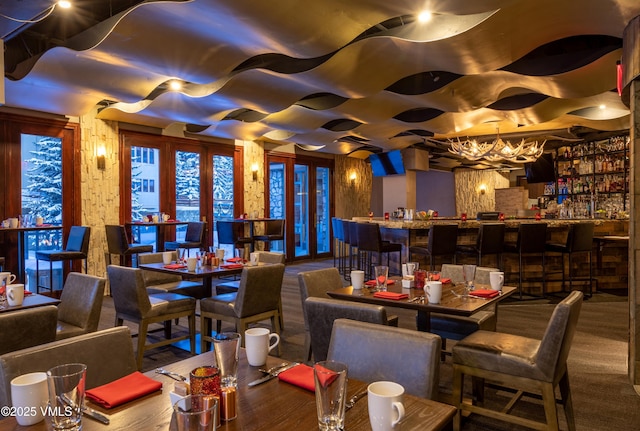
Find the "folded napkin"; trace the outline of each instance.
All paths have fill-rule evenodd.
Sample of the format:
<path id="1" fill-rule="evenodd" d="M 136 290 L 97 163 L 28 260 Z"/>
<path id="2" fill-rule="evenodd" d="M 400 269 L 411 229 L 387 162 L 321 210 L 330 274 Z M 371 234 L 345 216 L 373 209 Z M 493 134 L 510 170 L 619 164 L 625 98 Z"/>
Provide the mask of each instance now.
<path id="1" fill-rule="evenodd" d="M 370 280 L 365 282 L 365 285 L 370 286 L 376 286 L 377 284 L 376 280 L 374 279 L 375 280 Z M 395 282 L 396 281 L 392 279 L 388 279 L 387 281 L 387 285 L 393 285 Z"/>
<path id="2" fill-rule="evenodd" d="M 492 298 L 499 295 L 501 293 L 500 292 L 496 290 L 484 289 L 478 289 L 470 292 L 470 296 L 474 296 L 482 298 Z"/>
<path id="3" fill-rule="evenodd" d="M 230 264 L 220 265 L 220 268 L 227 269 L 237 269 L 242 268 L 245 266 L 242 264 L 234 263 L 236 264 Z"/>
<path id="4" fill-rule="evenodd" d="M 172 219 L 168 219 L 170 220 L 167 220 L 167 222 L 179 222 L 179 220 Z"/>
<path id="5" fill-rule="evenodd" d="M 32 295 L 33 293 L 33 292 L 26 290 L 24 292 L 24 296 Z"/>
<path id="6" fill-rule="evenodd" d="M 233 258 L 226 259 L 226 262 L 242 263 L 246 261 L 242 258 L 238 257 L 235 257 Z"/>
<path id="7" fill-rule="evenodd" d="M 441 281 L 444 284 L 451 283 L 451 279 L 449 278 L 442 278 Z"/>
<path id="8" fill-rule="evenodd" d="M 171 269 L 181 269 L 186 268 L 186 265 L 178 263 L 173 263 L 175 264 L 168 264 L 164 265 L 164 268 Z"/>
<path id="9" fill-rule="evenodd" d="M 112 408 L 159 390 L 162 388 L 162 382 L 151 379 L 138 371 L 109 383 L 86 391 L 86 395 L 90 400 L 107 408 Z"/>
<path id="10" fill-rule="evenodd" d="M 305 364 L 301 364 L 282 372 L 278 376 L 279 379 L 286 382 L 303 388 L 310 391 L 314 392 L 315 388 L 314 373 L 313 368 Z"/>
<path id="11" fill-rule="evenodd" d="M 405 293 L 400 293 L 385 291 L 381 291 L 383 292 L 375 292 L 373 296 L 377 298 L 391 299 L 396 300 L 404 299 L 408 298 L 409 295 Z"/>

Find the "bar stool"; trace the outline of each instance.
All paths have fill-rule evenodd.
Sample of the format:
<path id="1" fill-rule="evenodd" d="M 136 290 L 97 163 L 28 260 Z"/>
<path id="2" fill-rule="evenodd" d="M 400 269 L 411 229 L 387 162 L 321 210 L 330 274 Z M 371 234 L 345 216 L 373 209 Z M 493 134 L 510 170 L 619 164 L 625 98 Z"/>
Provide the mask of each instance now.
<path id="1" fill-rule="evenodd" d="M 141 253 L 153 252 L 153 245 L 148 245 L 136 243 L 130 243 L 125 227 L 122 225 L 105 225 L 108 250 L 105 254 L 105 260 L 107 267 L 111 264 L 111 256 L 115 254 L 119 256 L 119 264 L 124 266 L 124 261 L 127 256 L 136 256 L 136 260 L 135 265 L 131 265 L 137 267 L 137 255 Z"/>
<path id="2" fill-rule="evenodd" d="M 342 220 L 336 217 L 332 217 L 332 224 L 336 248 L 334 250 L 334 267 L 336 262 L 336 257 L 337 255 L 338 265 L 337 267 L 341 275 L 344 273 L 343 265 L 344 253 L 344 239 L 343 226 L 341 221 Z"/>
<path id="3" fill-rule="evenodd" d="M 343 240 L 345 252 L 344 275 L 345 280 L 350 280 L 350 273 L 352 269 L 352 249 L 351 236 L 350 221 L 345 219 L 341 220 L 343 235 Z"/>
<path id="4" fill-rule="evenodd" d="M 351 220 L 349 223 L 350 234 L 350 238 L 351 252 L 352 254 L 355 248 L 355 264 L 352 269 L 360 270 L 362 265 L 361 264 L 361 253 L 358 245 L 357 226 L 357 222 Z"/>
<path id="5" fill-rule="evenodd" d="M 518 280 L 519 299 L 522 300 L 522 287 L 524 267 L 523 260 L 523 256 L 540 255 L 542 260 L 542 296 L 544 297 L 546 293 L 545 255 L 547 228 L 547 223 L 522 223 L 519 227 L 516 244 L 505 244 L 505 253 L 518 254 L 519 262 L 519 276 Z M 533 281 L 529 279 L 524 281 Z"/>
<path id="6" fill-rule="evenodd" d="M 429 228 L 428 244 L 412 246 L 409 249 L 410 257 L 414 254 L 425 255 L 429 257 L 430 270 L 434 270 L 435 256 L 451 256 L 453 264 L 455 261 L 455 257 L 458 232 L 458 224 L 434 224 Z"/>
<path id="7" fill-rule="evenodd" d="M 205 227 L 206 227 L 205 222 L 199 222 L 188 222 L 184 241 L 168 241 L 164 243 L 165 251 L 176 251 L 180 248 L 184 248 L 187 249 L 187 256 L 190 256 L 190 249 L 194 248 L 199 250 L 204 248 Z"/>
<path id="8" fill-rule="evenodd" d="M 262 241 L 264 244 L 264 251 L 270 251 L 270 246 L 271 242 L 276 241 L 284 241 L 284 236 L 285 222 L 283 218 L 278 220 L 267 220 L 265 223 L 265 233 L 261 235 L 254 235 L 253 239 L 254 243 L 257 241 Z M 286 248 L 283 243 L 283 252 Z"/>
<path id="9" fill-rule="evenodd" d="M 382 240 L 379 225 L 376 223 L 357 223 L 357 238 L 359 249 L 367 253 L 365 269 L 369 280 L 372 276 L 372 254 L 376 252 L 377 258 L 377 263 L 381 265 L 382 259 L 382 254 L 387 254 L 387 265 L 390 266 L 390 253 L 398 252 L 398 262 L 401 262 L 402 245 Z"/>
<path id="10" fill-rule="evenodd" d="M 496 266 L 502 270 L 502 261 L 501 256 L 504 249 L 505 223 L 482 223 L 479 228 L 476 245 L 458 245 L 456 251 L 457 254 L 476 255 L 476 266 L 482 266 L 482 256 L 496 254 Z"/>
<path id="11" fill-rule="evenodd" d="M 564 293 L 565 281 L 564 256 L 568 254 L 568 260 L 569 266 L 568 270 L 569 280 L 569 291 L 572 291 L 573 281 L 589 281 L 589 292 L 588 297 L 592 297 L 593 289 L 592 262 L 592 255 L 594 228 L 594 224 L 587 222 L 579 222 L 570 225 L 568 232 L 567 239 L 565 244 L 551 243 L 546 243 L 545 250 L 549 252 L 560 253 L 562 258 L 562 289 Z M 589 261 L 589 277 L 574 277 L 572 261 L 572 256 L 576 253 L 587 253 Z"/>

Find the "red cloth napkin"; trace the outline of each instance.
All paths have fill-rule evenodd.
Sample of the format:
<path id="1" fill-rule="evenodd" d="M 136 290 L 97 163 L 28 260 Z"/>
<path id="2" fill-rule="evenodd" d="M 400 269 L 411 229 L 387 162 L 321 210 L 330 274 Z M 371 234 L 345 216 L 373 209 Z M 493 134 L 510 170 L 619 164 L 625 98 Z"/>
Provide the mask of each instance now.
<path id="1" fill-rule="evenodd" d="M 226 259 L 226 262 L 234 262 L 236 263 L 241 262 L 241 263 L 246 261 L 242 258 L 238 257 L 236 257 L 232 258 Z"/>
<path id="2" fill-rule="evenodd" d="M 243 264 L 239 264 L 235 263 L 237 264 L 229 264 L 221 265 L 220 268 L 229 269 L 236 269 L 243 268 L 244 266 Z"/>
<path id="3" fill-rule="evenodd" d="M 33 292 L 26 290 L 24 292 L 24 296 L 27 296 L 33 294 Z"/>
<path id="4" fill-rule="evenodd" d="M 152 379 L 137 371 L 136 372 L 109 383 L 86 391 L 86 395 L 90 400 L 107 408 L 112 408 L 125 403 L 162 389 L 162 383 Z"/>
<path id="5" fill-rule="evenodd" d="M 442 278 L 441 281 L 444 284 L 451 283 L 451 279 L 449 278 Z"/>
<path id="6" fill-rule="evenodd" d="M 377 284 L 375 278 L 374 280 L 370 280 L 365 282 L 365 285 L 370 286 L 376 286 Z M 393 285 L 395 282 L 396 281 L 392 279 L 388 279 L 387 281 L 387 285 Z"/>
<path id="7" fill-rule="evenodd" d="M 173 263 L 175 264 L 170 264 L 164 265 L 164 268 L 171 269 L 179 269 L 186 268 L 186 265 L 178 263 Z"/>
<path id="8" fill-rule="evenodd" d="M 500 292 L 496 290 L 482 289 L 478 289 L 470 292 L 470 296 L 475 296 L 483 298 L 492 298 L 499 295 L 501 293 Z"/>
<path id="9" fill-rule="evenodd" d="M 282 372 L 278 376 L 279 379 L 286 382 L 303 388 L 310 391 L 315 392 L 315 385 L 313 368 L 305 364 L 301 364 Z"/>
<path id="10" fill-rule="evenodd" d="M 167 220 L 167 222 L 179 222 L 179 220 L 169 219 L 171 220 Z"/>
<path id="11" fill-rule="evenodd" d="M 375 292 L 373 296 L 377 298 L 380 298 L 398 300 L 408 298 L 409 295 L 404 293 L 399 293 L 393 292 L 383 291 L 381 292 Z"/>

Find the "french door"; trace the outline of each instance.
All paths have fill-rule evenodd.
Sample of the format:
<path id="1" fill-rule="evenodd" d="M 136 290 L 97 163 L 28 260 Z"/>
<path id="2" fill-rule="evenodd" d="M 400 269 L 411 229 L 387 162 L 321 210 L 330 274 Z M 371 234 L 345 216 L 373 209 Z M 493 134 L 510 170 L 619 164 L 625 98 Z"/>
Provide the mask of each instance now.
<path id="1" fill-rule="evenodd" d="M 331 160 L 275 155 L 267 155 L 268 177 L 266 190 L 268 215 L 273 218 L 282 218 L 286 219 L 284 244 L 273 243 L 271 249 L 285 252 L 288 260 L 324 257 L 330 256 L 331 246 L 330 218 L 332 213 L 333 201 L 332 181 L 333 167 Z"/>

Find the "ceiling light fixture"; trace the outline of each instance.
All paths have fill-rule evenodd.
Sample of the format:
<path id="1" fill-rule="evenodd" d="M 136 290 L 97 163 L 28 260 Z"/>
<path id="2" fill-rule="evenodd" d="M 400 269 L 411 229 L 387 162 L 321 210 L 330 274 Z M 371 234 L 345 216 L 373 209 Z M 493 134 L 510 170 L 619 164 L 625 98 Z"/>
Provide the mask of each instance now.
<path id="1" fill-rule="evenodd" d="M 49 16 L 55 9 L 57 5 L 64 9 L 68 9 L 71 8 L 71 2 L 67 0 L 61 0 L 53 4 L 38 15 L 32 19 L 22 19 L 11 17 L 0 13 L 0 17 L 16 22 L 27 24 L 37 23 L 43 20 Z"/>
<path id="2" fill-rule="evenodd" d="M 461 141 L 459 137 L 455 140 L 449 140 L 450 147 L 449 152 L 473 161 L 477 161 L 483 159 L 492 162 L 499 162 L 504 161 L 514 163 L 528 163 L 536 160 L 543 154 L 545 141 L 541 143 L 534 141 L 528 142 L 523 138 L 521 142 L 517 145 L 511 143 L 502 139 L 499 134 L 498 129 L 496 139 L 490 142 L 484 142 L 480 143 L 474 139 L 468 139 Z"/>
<path id="3" fill-rule="evenodd" d="M 431 20 L 432 18 L 432 13 L 429 11 L 423 11 L 418 14 L 418 21 L 421 22 L 427 22 Z"/>

